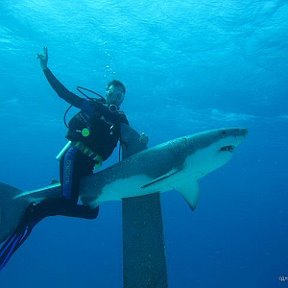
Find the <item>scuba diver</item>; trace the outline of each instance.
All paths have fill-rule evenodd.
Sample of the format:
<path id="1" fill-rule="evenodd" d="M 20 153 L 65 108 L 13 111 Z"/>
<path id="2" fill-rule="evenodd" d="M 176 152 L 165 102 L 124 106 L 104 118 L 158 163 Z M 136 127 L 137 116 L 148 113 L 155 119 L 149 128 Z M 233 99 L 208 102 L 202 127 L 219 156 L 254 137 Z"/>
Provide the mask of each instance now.
<path id="1" fill-rule="evenodd" d="M 61 98 L 73 106 L 81 110 L 70 120 L 66 137 L 70 144 L 60 159 L 60 181 L 62 185 L 62 190 L 63 198 L 69 200 L 77 206 L 79 195 L 79 184 L 82 177 L 93 173 L 94 166 L 99 165 L 111 155 L 120 138 L 120 133 L 121 123 L 129 124 L 124 112 L 119 109 L 124 99 L 126 91 L 125 87 L 119 80 L 114 80 L 108 83 L 106 91 L 106 99 L 96 100 L 84 99 L 69 91 L 60 83 L 47 66 L 48 60 L 48 50 L 45 46 L 43 54 L 38 54 L 40 65 L 50 85 Z"/>
<path id="2" fill-rule="evenodd" d="M 61 84 L 48 67 L 48 49 L 44 46 L 44 52 L 37 55 L 43 72 L 50 85 L 61 98 L 73 106 L 81 110 L 69 121 L 67 137 L 69 144 L 65 146 L 61 154 L 60 163 L 60 181 L 62 189 L 62 197 L 59 199 L 54 199 L 44 200 L 39 203 L 31 203 L 26 210 L 19 225 L 12 235 L 5 241 L 0 250 L 0 270 L 4 267 L 12 255 L 22 244 L 30 234 L 34 226 L 45 217 L 58 215 L 88 219 L 93 219 L 97 218 L 99 210 L 98 206 L 94 208 L 79 203 L 79 188 L 82 177 L 93 174 L 94 167 L 99 165 L 111 155 L 118 142 L 125 145 L 121 139 L 121 124 L 125 124 L 129 125 L 127 118 L 120 108 L 125 96 L 126 90 L 124 85 L 119 80 L 114 80 L 108 83 L 105 96 L 100 99 L 86 99 L 80 97 L 66 89 L 62 83 Z M 147 145 L 148 138 L 143 132 L 140 136 L 139 141 Z"/>

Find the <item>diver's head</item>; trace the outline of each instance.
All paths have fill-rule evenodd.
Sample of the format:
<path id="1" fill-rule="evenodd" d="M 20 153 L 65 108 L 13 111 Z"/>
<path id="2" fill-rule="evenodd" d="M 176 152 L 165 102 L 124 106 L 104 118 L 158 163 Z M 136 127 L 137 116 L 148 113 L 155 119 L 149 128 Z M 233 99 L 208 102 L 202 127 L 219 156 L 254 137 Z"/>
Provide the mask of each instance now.
<path id="1" fill-rule="evenodd" d="M 124 84 L 117 80 L 113 80 L 107 84 L 106 92 L 105 97 L 106 95 L 106 103 L 110 108 L 115 107 L 116 110 L 119 109 L 119 108 L 123 101 L 125 96 L 126 90 Z"/>

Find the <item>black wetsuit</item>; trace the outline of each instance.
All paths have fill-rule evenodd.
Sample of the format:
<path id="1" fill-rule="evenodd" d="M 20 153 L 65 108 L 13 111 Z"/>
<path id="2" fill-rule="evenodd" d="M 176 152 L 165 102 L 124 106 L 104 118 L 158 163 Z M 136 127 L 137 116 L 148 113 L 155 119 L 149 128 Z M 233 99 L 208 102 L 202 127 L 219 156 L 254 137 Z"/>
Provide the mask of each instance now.
<path id="1" fill-rule="evenodd" d="M 85 99 L 80 97 L 66 89 L 57 79 L 47 67 L 44 71 L 44 73 L 48 81 L 57 94 L 68 103 L 80 109 L 80 111 L 70 120 L 68 132 L 66 138 L 74 143 L 79 142 L 83 144 L 92 151 L 94 155 L 98 155 L 105 161 L 112 153 L 117 144 L 120 139 L 120 127 L 121 123 L 129 124 L 127 119 L 124 113 L 120 111 L 110 111 L 108 107 L 102 103 Z M 85 176 L 93 173 L 93 169 L 96 163 L 92 158 L 87 156 L 76 147 L 69 148 L 61 159 L 60 170 L 60 176 L 64 198 L 69 199 L 76 204 L 78 200 L 80 179 Z M 83 136 L 83 129 L 89 130 L 89 136 Z"/>

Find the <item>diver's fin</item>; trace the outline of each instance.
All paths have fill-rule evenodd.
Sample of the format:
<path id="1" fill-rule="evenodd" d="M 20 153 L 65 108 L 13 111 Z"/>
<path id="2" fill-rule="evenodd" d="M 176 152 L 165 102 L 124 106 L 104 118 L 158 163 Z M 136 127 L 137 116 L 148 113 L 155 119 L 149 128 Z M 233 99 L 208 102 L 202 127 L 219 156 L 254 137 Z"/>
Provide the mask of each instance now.
<path id="1" fill-rule="evenodd" d="M 196 210 L 195 209 L 197 206 L 199 198 L 199 186 L 197 181 L 193 179 L 193 181 L 181 183 L 174 188 L 183 196 L 183 197 L 192 210 Z"/>
<path id="2" fill-rule="evenodd" d="M 178 169 L 174 169 L 165 174 L 160 176 L 161 177 L 156 178 L 151 181 L 147 183 L 140 187 L 142 188 L 146 188 L 150 186 L 154 185 L 154 184 L 166 179 L 179 172 L 179 170 Z"/>
<path id="3" fill-rule="evenodd" d="M 5 267 L 9 260 L 12 256 L 28 237 L 33 229 L 34 225 L 35 224 L 31 223 L 22 228 L 21 230 L 17 229 L 6 241 L 2 246 L 0 250 L 0 271 Z"/>

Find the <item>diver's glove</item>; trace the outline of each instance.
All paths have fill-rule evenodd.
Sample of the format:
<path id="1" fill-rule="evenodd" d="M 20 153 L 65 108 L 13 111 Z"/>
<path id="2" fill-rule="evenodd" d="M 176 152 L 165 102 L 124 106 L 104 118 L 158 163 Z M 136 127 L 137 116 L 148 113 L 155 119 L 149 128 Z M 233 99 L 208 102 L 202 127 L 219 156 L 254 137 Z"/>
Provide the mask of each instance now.
<path id="1" fill-rule="evenodd" d="M 149 137 L 143 132 L 142 132 L 139 137 L 139 142 L 144 145 L 147 146 L 149 141 Z"/>
<path id="2" fill-rule="evenodd" d="M 43 54 L 39 53 L 37 55 L 38 60 L 39 58 L 41 68 L 43 69 L 41 70 L 44 70 L 48 68 L 47 66 L 48 62 L 48 48 L 46 47 L 44 47 L 43 52 Z"/>

